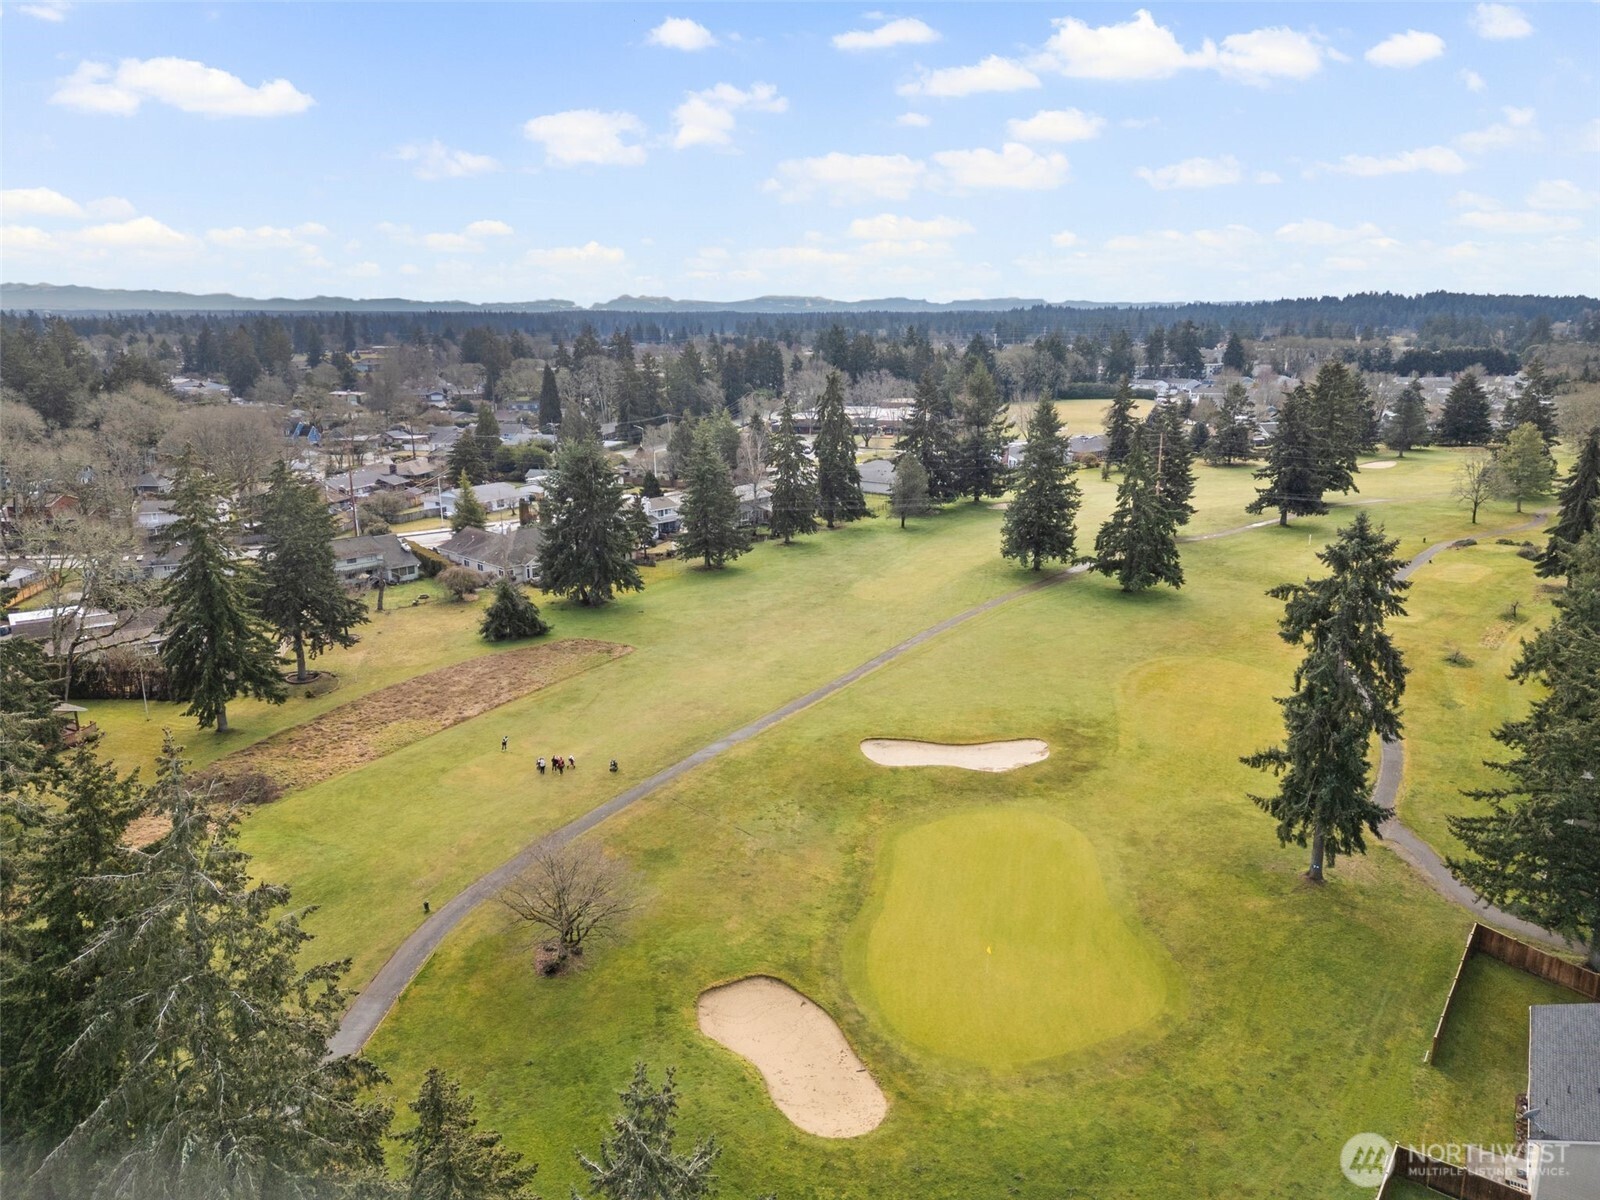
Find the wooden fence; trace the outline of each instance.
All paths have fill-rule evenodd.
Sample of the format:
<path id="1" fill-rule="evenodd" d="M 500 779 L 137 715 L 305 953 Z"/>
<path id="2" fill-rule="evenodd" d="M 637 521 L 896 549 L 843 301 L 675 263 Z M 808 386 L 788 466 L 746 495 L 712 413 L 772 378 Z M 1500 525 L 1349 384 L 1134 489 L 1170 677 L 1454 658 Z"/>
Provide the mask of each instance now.
<path id="1" fill-rule="evenodd" d="M 1600 1001 L 1600 974 L 1489 927 L 1475 923 L 1470 933 L 1424 1061 L 1431 1064 L 1435 1059 L 1446 1027 L 1447 1020 L 1469 960 L 1474 953 L 1482 953 L 1534 976 L 1567 988 L 1591 1000 Z"/>
<path id="2" fill-rule="evenodd" d="M 1377 1200 L 1389 1200 L 1395 1191 L 1394 1180 L 1407 1180 L 1442 1195 L 1464 1200 L 1528 1200 L 1528 1192 L 1504 1182 L 1470 1172 L 1463 1167 L 1438 1160 L 1404 1146 L 1396 1146 L 1377 1196 Z"/>

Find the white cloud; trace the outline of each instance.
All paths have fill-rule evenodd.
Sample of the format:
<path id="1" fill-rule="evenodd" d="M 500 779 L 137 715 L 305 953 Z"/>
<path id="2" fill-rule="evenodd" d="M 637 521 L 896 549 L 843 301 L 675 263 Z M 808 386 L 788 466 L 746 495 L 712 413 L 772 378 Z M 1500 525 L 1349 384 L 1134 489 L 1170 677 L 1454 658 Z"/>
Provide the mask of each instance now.
<path id="1" fill-rule="evenodd" d="M 1243 177 L 1241 165 L 1235 157 L 1227 155 L 1214 159 L 1195 157 L 1158 169 L 1140 168 L 1134 173 L 1158 190 L 1205 188 L 1239 183 Z"/>
<path id="2" fill-rule="evenodd" d="M 1366 51 L 1364 60 L 1375 66 L 1402 69 L 1414 67 L 1442 56 L 1445 51 L 1445 42 L 1436 34 L 1414 30 L 1407 30 L 1390 36 Z"/>
<path id="3" fill-rule="evenodd" d="M 1549 212 L 1527 211 L 1493 210 L 1489 211 L 1471 211 L 1463 213 L 1456 219 L 1458 224 L 1475 230 L 1510 235 L 1530 235 L 1568 232 L 1582 228 L 1582 221 L 1575 217 L 1557 215 Z"/>
<path id="4" fill-rule="evenodd" d="M 0 193 L 0 212 L 7 217 L 27 216 L 68 217 L 78 218 L 83 216 L 83 207 L 76 202 L 52 189 L 42 188 L 7 189 Z"/>
<path id="5" fill-rule="evenodd" d="M 1052 190 L 1065 182 L 1069 171 L 1068 159 L 1060 153 L 1041 154 L 1021 143 L 1009 142 L 999 152 L 986 148 L 944 151 L 934 154 L 933 159 L 943 169 L 950 184 L 961 189 L 999 189 Z"/>
<path id="6" fill-rule="evenodd" d="M 1079 243 L 1078 235 L 1070 231 L 1059 231 L 1050 237 L 1051 244 L 1059 248 L 1069 248 Z"/>
<path id="7" fill-rule="evenodd" d="M 836 203 L 855 202 L 868 199 L 904 200 L 926 179 L 926 165 L 905 155 L 855 155 L 833 152 L 826 155 L 780 162 L 775 177 L 766 181 L 765 190 L 779 194 L 785 201 L 802 201 L 818 193 L 825 194 Z"/>
<path id="8" fill-rule="evenodd" d="M 1032 118 L 1010 120 L 1007 125 L 1008 135 L 1015 141 L 1064 143 L 1097 138 L 1106 125 L 1105 118 L 1073 108 L 1062 110 L 1040 110 Z"/>
<path id="9" fill-rule="evenodd" d="M 1284 27 L 1272 27 L 1224 37 L 1214 65 L 1224 75 L 1246 83 L 1263 85 L 1276 79 L 1305 80 L 1320 71 L 1324 55 L 1322 47 L 1308 35 Z"/>
<path id="10" fill-rule="evenodd" d="M 875 241 L 938 241 L 975 232 L 974 227 L 965 220 L 943 216 L 926 219 L 918 219 L 885 213 L 874 217 L 854 219 L 849 226 L 846 235 L 853 239 Z"/>
<path id="11" fill-rule="evenodd" d="M 677 129 L 673 144 L 678 150 L 698 145 L 722 146 L 730 143 L 736 123 L 735 112 L 744 109 L 760 112 L 780 113 L 786 111 L 788 103 L 771 83 L 755 83 L 747 91 L 723 82 L 711 88 L 692 93 L 674 110 L 673 120 Z"/>
<path id="12" fill-rule="evenodd" d="M 449 147 L 437 139 L 428 142 L 403 145 L 396 150 L 395 158 L 414 164 L 413 173 L 417 179 L 428 181 L 475 176 L 500 170 L 501 164 L 492 157 Z"/>
<path id="13" fill-rule="evenodd" d="M 478 220 L 470 223 L 458 232 L 436 232 L 417 235 L 410 226 L 383 222 L 378 224 L 377 231 L 403 245 L 420 246 L 437 253 L 479 253 L 485 249 L 485 239 L 514 236 L 514 230 L 509 224 L 498 220 Z"/>
<path id="14" fill-rule="evenodd" d="M 36 19 L 54 23 L 63 22 L 71 5 L 63 0 L 47 0 L 47 2 L 18 5 L 18 12 Z"/>
<path id="15" fill-rule="evenodd" d="M 46 253 L 54 250 L 57 240 L 49 233 L 37 227 L 12 224 L 0 225 L 0 247 L 11 253 Z"/>
<path id="16" fill-rule="evenodd" d="M 1465 87 L 1470 91 L 1477 93 L 1484 91 L 1487 85 L 1484 79 L 1478 72 L 1468 69 L 1463 69 L 1458 75 Z"/>
<path id="17" fill-rule="evenodd" d="M 75 239 L 87 245 L 109 249 L 143 251 L 191 250 L 196 244 L 196 240 L 150 217 L 140 217 L 128 221 L 91 226 L 75 233 Z"/>
<path id="18" fill-rule="evenodd" d="M 1254 173 L 1253 182 L 1259 185 L 1272 185 L 1281 184 L 1283 181 L 1280 175 L 1272 171 L 1262 170 Z"/>
<path id="19" fill-rule="evenodd" d="M 900 126 L 921 128 L 931 125 L 931 120 L 927 115 L 916 112 L 906 112 L 897 117 L 895 123 Z"/>
<path id="20" fill-rule="evenodd" d="M 614 266 L 626 261 L 626 254 L 621 248 L 602 245 L 596 241 L 592 240 L 583 245 L 528 250 L 524 260 L 530 265 L 552 270 L 565 271 L 602 266 Z"/>
<path id="21" fill-rule="evenodd" d="M 603 112 L 582 108 L 532 118 L 524 124 L 524 136 L 544 147 L 547 163 L 562 166 L 587 164 L 606 165 L 638 165 L 645 161 L 646 153 L 643 145 L 623 139 L 643 135 L 644 125 L 634 114 L 627 112 Z"/>
<path id="22" fill-rule="evenodd" d="M 1380 228 L 1371 222 L 1364 222 L 1356 226 L 1344 227 L 1319 219 L 1309 219 L 1282 225 L 1274 234 L 1279 240 L 1293 244 L 1312 246 L 1348 246 L 1354 243 L 1363 243 L 1373 248 L 1384 248 L 1399 245 L 1396 240 L 1386 236 Z"/>
<path id="23" fill-rule="evenodd" d="M 1457 152 L 1447 147 L 1436 145 L 1382 156 L 1348 154 L 1327 168 L 1333 172 L 1361 177 L 1371 177 L 1423 171 L 1441 174 L 1458 174 L 1466 169 L 1467 163 Z"/>
<path id="24" fill-rule="evenodd" d="M 304 223 L 294 227 L 259 226 L 252 229 L 239 226 L 209 230 L 206 235 L 207 239 L 215 244 L 233 248 L 254 249 L 275 249 L 298 248 L 304 245 L 307 239 L 326 237 L 329 231 L 319 223 Z"/>
<path id="25" fill-rule="evenodd" d="M 648 32 L 647 40 L 650 44 L 677 50 L 692 52 L 708 48 L 716 44 L 716 38 L 708 29 L 692 19 L 682 18 L 668 18 Z"/>
<path id="26" fill-rule="evenodd" d="M 313 105 L 313 99 L 284 79 L 269 80 L 253 88 L 236 76 L 193 60 L 166 57 L 144 60 L 123 58 L 114 69 L 103 63 L 82 61 L 72 75 L 62 80 L 49 102 L 86 112 L 124 116 L 136 114 L 145 99 L 166 104 L 183 111 L 213 117 L 268 117 L 299 114 Z"/>
<path id="27" fill-rule="evenodd" d="M 974 65 L 928 70 L 924 69 L 919 80 L 898 87 L 899 94 L 907 96 L 920 95 L 951 98 L 981 93 L 1004 93 L 1041 87 L 1039 77 L 1021 63 L 996 55 L 990 55 Z"/>
<path id="28" fill-rule="evenodd" d="M 1533 31 L 1533 27 L 1519 9 L 1510 5 L 1491 3 L 1477 4 L 1468 22 L 1479 37 L 1489 40 L 1512 40 L 1529 36 Z"/>
<path id="29" fill-rule="evenodd" d="M 1059 18 L 1052 21 L 1057 30 L 1046 43 L 1045 53 L 1067 77 L 1108 80 L 1151 80 L 1168 78 L 1185 68 L 1201 65 L 1197 56 L 1185 51 L 1169 28 L 1157 25 L 1149 11 L 1140 9 L 1131 21 L 1122 24 L 1091 27 L 1077 18 Z"/>
<path id="30" fill-rule="evenodd" d="M 1540 180 L 1527 196 L 1526 203 L 1533 209 L 1579 211 L 1591 208 L 1600 202 L 1600 192 L 1586 190 L 1570 180 Z"/>
<path id="31" fill-rule="evenodd" d="M 940 34 L 922 21 L 914 18 L 900 18 L 888 21 L 872 30 L 855 30 L 835 35 L 831 40 L 836 49 L 847 51 L 864 51 L 887 48 L 899 45 L 932 43 L 940 40 Z"/>
<path id="32" fill-rule="evenodd" d="M 468 224 L 463 231 L 468 237 L 477 238 L 514 236 L 514 230 L 510 225 L 502 221 L 492 220 L 477 220 Z"/>
<path id="33" fill-rule="evenodd" d="M 1506 119 L 1481 129 L 1463 134 L 1455 139 L 1455 144 L 1461 149 L 1474 154 L 1510 148 L 1522 144 L 1539 140 L 1540 136 L 1535 124 L 1536 110 L 1530 107 L 1508 107 L 1501 109 Z"/>

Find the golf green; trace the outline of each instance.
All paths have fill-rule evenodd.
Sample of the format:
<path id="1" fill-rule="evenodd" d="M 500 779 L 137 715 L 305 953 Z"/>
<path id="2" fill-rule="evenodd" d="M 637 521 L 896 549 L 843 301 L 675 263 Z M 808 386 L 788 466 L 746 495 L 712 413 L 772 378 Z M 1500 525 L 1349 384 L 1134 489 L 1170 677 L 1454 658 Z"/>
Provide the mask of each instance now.
<path id="1" fill-rule="evenodd" d="M 1165 950 L 1133 924 L 1108 895 L 1092 845 L 1077 828 L 1048 814 L 1024 808 L 971 810 L 911 828 L 895 838 L 887 850 L 873 901 L 860 919 L 853 955 L 865 1001 L 898 1036 L 935 1053 L 992 1067 L 1006 1067 L 1062 1055 L 1145 1027 L 1170 1005 L 1175 977 Z"/>

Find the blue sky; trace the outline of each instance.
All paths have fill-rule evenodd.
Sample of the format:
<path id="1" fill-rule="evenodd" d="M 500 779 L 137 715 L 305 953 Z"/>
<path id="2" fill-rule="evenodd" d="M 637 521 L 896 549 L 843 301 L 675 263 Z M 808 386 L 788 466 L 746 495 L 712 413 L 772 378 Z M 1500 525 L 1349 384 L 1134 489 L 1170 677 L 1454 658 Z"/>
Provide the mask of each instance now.
<path id="1" fill-rule="evenodd" d="M 6 2 L 0 21 L 0 271 L 6 280 L 281 295 L 327 294 L 497 301 L 560 297 L 587 303 L 625 293 L 727 300 L 761 294 L 1141 300 L 1261 298 L 1381 289 L 1572 293 L 1600 289 L 1600 3 L 1115 5 L 966 3 L 877 10 L 849 5 L 173 4 Z"/>

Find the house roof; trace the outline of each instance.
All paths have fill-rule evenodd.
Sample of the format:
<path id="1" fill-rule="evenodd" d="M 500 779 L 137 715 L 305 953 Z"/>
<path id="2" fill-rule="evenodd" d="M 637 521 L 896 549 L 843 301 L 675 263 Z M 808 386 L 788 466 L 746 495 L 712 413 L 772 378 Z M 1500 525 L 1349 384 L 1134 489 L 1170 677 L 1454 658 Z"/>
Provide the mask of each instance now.
<path id="1" fill-rule="evenodd" d="M 1530 1007 L 1528 1117 L 1533 1134 L 1538 1140 L 1568 1142 L 1600 1142 L 1600 1003 L 1538 1005 Z"/>
<path id="2" fill-rule="evenodd" d="M 331 544 L 336 559 L 381 556 L 386 567 L 394 569 L 417 565 L 417 559 L 401 542 L 397 535 L 389 533 L 334 539 Z"/>
<path id="3" fill-rule="evenodd" d="M 860 479 L 865 483 L 888 483 L 892 481 L 894 473 L 894 460 L 883 458 L 866 461 L 859 464 Z"/>
<path id="4" fill-rule="evenodd" d="M 507 567 L 521 566 L 537 557 L 543 534 L 537 525 L 519 526 L 510 533 L 491 532 L 471 527 L 465 527 L 437 548 L 441 554 L 458 556 Z"/>

